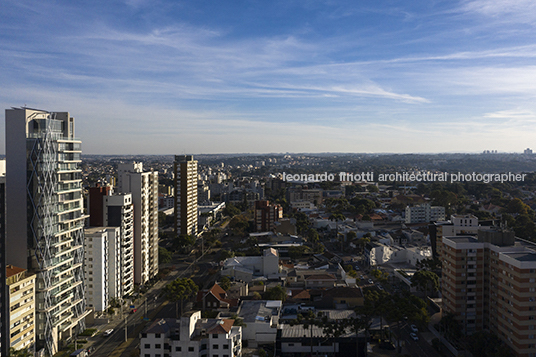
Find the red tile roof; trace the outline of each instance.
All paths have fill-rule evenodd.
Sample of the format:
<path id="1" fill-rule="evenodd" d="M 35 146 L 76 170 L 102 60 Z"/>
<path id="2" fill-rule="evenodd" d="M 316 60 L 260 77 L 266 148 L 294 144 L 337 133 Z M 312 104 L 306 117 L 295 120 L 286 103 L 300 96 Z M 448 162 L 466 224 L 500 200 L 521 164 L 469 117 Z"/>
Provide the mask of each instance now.
<path id="1" fill-rule="evenodd" d="M 217 322 L 215 326 L 208 330 L 207 329 L 207 333 L 212 334 L 224 334 L 229 333 L 233 325 L 235 320 L 231 319 L 222 319 Z"/>

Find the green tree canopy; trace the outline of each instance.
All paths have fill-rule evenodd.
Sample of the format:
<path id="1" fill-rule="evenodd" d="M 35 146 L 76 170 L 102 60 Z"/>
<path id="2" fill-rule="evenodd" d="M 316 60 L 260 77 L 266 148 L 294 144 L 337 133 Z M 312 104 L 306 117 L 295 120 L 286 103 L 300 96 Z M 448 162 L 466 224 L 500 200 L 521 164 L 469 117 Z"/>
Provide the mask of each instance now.
<path id="1" fill-rule="evenodd" d="M 194 283 L 192 279 L 188 278 L 178 278 L 165 286 L 162 291 L 164 295 L 167 299 L 176 303 L 181 302 L 181 313 L 182 311 L 182 305 L 185 300 L 197 294 L 198 290 L 198 286 Z M 178 311 L 176 311 L 177 315 L 177 319 L 179 316 Z"/>
<path id="2" fill-rule="evenodd" d="M 423 292 L 426 298 L 428 291 L 435 292 L 439 290 L 439 278 L 437 274 L 431 271 L 423 270 L 419 270 L 413 274 L 410 280 L 412 286 L 417 288 Z"/>
<path id="3" fill-rule="evenodd" d="M 224 276 L 223 276 L 218 283 L 223 290 L 228 291 L 231 287 L 231 281 L 228 277 Z"/>
<path id="4" fill-rule="evenodd" d="M 278 285 L 271 288 L 270 288 L 265 292 L 264 297 L 267 300 L 280 300 L 284 302 L 287 298 L 287 293 L 285 288 L 280 285 Z"/>
<path id="5" fill-rule="evenodd" d="M 165 248 L 163 247 L 159 247 L 159 263 L 161 264 L 165 264 L 171 262 L 172 258 L 172 256 L 170 252 Z"/>

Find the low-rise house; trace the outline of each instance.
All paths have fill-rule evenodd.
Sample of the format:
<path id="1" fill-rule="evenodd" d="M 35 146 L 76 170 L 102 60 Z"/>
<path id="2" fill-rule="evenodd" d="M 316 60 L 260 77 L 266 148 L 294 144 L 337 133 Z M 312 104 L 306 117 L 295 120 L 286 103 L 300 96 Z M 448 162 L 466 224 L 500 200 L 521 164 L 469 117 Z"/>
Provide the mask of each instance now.
<path id="1" fill-rule="evenodd" d="M 221 274 L 223 276 L 229 276 L 249 283 L 257 277 L 275 278 L 279 278 L 279 255 L 276 249 L 272 248 L 268 248 L 263 251 L 263 256 L 255 256 L 235 257 L 226 259 L 223 263 Z"/>
<path id="2" fill-rule="evenodd" d="M 244 323 L 248 326 L 243 331 L 243 340 L 248 340 L 248 347 L 256 347 L 260 344 L 272 344 L 276 342 L 277 331 L 281 312 L 282 304 L 281 300 L 246 300 L 241 302 L 239 309 L 237 313 L 238 317 L 242 318 Z"/>
<path id="3" fill-rule="evenodd" d="M 321 300 L 324 306 L 336 309 L 346 309 L 353 308 L 364 305 L 364 296 L 362 290 L 358 287 L 344 287 L 335 287 L 326 290 L 322 292 L 322 296 Z"/>
<path id="4" fill-rule="evenodd" d="M 310 325 L 306 328 L 303 324 L 299 325 L 281 324 L 278 342 L 278 348 L 281 352 L 282 357 L 302 355 L 311 355 L 334 356 L 346 357 L 365 356 L 366 340 L 364 335 L 360 334 L 357 338 L 355 333 L 348 332 L 336 338 L 327 334 L 322 328 L 314 325 Z"/>
<path id="5" fill-rule="evenodd" d="M 201 290 L 198 292 L 196 301 L 198 305 L 202 310 L 209 309 L 228 309 L 231 307 L 238 305 L 238 299 L 233 299 L 229 298 L 227 292 L 216 283 L 209 289 L 207 290 Z"/>

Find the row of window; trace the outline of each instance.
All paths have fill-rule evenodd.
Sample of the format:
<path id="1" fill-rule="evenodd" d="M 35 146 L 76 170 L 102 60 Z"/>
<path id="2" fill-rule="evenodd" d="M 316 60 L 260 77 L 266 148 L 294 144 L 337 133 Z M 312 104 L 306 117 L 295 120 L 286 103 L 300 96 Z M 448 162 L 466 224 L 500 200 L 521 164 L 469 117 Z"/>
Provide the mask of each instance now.
<path id="1" fill-rule="evenodd" d="M 154 348 L 157 349 L 161 349 L 163 345 L 159 344 L 155 344 Z M 175 351 L 180 352 L 182 351 L 182 348 L 180 346 L 176 346 L 175 349 Z M 147 349 L 151 349 L 151 344 L 144 344 L 144 348 Z M 188 347 L 188 351 L 190 352 L 194 352 L 195 351 L 194 347 Z M 212 349 L 219 349 L 219 345 L 215 344 L 213 344 Z M 223 349 L 229 349 L 229 345 L 228 344 L 224 344 L 223 347 Z M 206 346 L 204 344 L 201 349 L 204 347 L 206 348 Z"/>

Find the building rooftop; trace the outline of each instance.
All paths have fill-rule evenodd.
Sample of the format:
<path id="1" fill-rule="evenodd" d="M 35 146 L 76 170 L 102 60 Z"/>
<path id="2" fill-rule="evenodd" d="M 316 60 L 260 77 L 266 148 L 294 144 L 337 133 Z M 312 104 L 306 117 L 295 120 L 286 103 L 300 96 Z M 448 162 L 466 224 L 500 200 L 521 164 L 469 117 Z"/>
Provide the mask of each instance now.
<path id="1" fill-rule="evenodd" d="M 268 317 L 279 315 L 279 311 L 282 305 L 282 302 L 278 300 L 246 300 L 242 302 L 238 315 L 243 319 L 245 323 L 250 323 L 260 321 L 270 322 L 270 318 L 266 319 Z"/>
<path id="2" fill-rule="evenodd" d="M 502 253 L 510 257 L 519 261 L 536 261 L 536 251 L 527 251 L 523 252 L 512 252 L 510 253 L 508 252 Z"/>
<path id="3" fill-rule="evenodd" d="M 9 265 L 6 265 L 6 278 L 22 273 L 26 271 L 25 269 L 21 268 L 11 265 L 7 264 Z"/>
<path id="4" fill-rule="evenodd" d="M 477 238 L 470 236 L 450 236 L 446 237 L 443 237 L 450 240 L 456 243 L 477 243 L 479 242 Z"/>
<path id="5" fill-rule="evenodd" d="M 178 329 L 180 327 L 180 323 L 178 323 L 176 319 L 166 318 L 167 319 L 163 319 L 157 320 L 151 323 L 144 331 L 145 333 L 154 334 L 158 333 L 162 334 L 166 334 L 172 331 L 176 328 Z"/>

